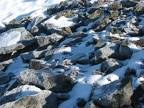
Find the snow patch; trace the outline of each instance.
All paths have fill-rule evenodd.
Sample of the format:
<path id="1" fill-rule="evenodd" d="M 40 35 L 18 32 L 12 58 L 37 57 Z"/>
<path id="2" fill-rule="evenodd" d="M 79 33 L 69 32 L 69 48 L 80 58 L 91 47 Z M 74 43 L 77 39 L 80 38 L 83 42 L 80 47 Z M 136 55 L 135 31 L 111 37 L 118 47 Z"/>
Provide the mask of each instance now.
<path id="1" fill-rule="evenodd" d="M 20 39 L 21 37 L 21 33 L 17 31 L 13 31 L 9 33 L 5 33 L 1 34 L 0 39 L 0 48 L 3 47 L 10 46 L 17 43 Z"/>

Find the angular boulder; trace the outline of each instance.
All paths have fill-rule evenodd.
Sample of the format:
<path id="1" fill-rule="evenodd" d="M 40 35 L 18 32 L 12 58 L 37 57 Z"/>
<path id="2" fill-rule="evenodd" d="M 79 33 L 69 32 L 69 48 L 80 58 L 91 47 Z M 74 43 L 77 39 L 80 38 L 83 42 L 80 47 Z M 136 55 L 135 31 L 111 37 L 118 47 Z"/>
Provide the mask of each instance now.
<path id="1" fill-rule="evenodd" d="M 91 99 L 93 100 L 95 105 L 97 105 L 108 108 L 119 108 L 125 105 L 129 105 L 131 104 L 130 97 L 131 97 L 133 93 L 132 86 L 132 78 L 130 77 L 125 77 L 125 78 L 115 81 L 111 83 L 95 89 L 93 92 L 92 97 Z"/>
<path id="2" fill-rule="evenodd" d="M 31 96 L 27 96 L 18 100 L 8 103 L 1 105 L 0 108 L 28 108 L 26 107 L 33 108 L 57 108 L 57 98 L 55 94 L 48 90 L 45 90 L 35 95 Z"/>
<path id="3" fill-rule="evenodd" d="M 17 77 L 17 81 L 21 84 L 31 84 L 44 89 L 49 89 L 54 92 L 59 93 L 65 93 L 69 92 L 72 88 L 74 84 L 74 82 L 69 76 L 61 75 L 63 74 L 57 75 L 55 76 L 50 73 L 49 71 L 45 70 L 37 70 L 37 71 L 32 69 L 28 69 L 26 70 L 25 70 L 19 73 L 21 74 Z M 63 89 L 64 88 L 66 89 Z"/>

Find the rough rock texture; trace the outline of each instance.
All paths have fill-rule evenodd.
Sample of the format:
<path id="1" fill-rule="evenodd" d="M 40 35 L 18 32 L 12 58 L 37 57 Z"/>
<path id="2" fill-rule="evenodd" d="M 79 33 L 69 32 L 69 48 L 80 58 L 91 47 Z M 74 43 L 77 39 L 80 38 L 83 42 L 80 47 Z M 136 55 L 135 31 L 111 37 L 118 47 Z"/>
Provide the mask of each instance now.
<path id="1" fill-rule="evenodd" d="M 92 100 L 93 100 L 95 105 L 99 105 L 103 107 L 112 108 L 116 108 L 121 107 L 125 105 L 129 105 L 131 104 L 130 100 L 130 96 L 131 97 L 133 93 L 132 86 L 132 78 L 130 77 L 126 77 L 121 80 L 118 80 L 111 83 L 103 86 L 99 88 L 97 88 L 93 91 Z"/>
<path id="2" fill-rule="evenodd" d="M 43 91 L 38 94 L 31 96 L 27 96 L 18 100 L 8 103 L 1 105 L 0 108 L 27 108 L 25 107 L 34 108 L 57 108 L 57 98 L 55 94 L 48 90 L 45 90 Z"/>
<path id="3" fill-rule="evenodd" d="M 41 88 L 48 89 L 49 89 L 54 92 L 62 93 L 69 92 L 72 88 L 74 84 L 73 80 L 68 76 L 62 75 L 55 75 L 57 76 L 52 75 L 49 71 L 45 70 L 40 70 L 36 71 L 32 69 L 28 69 L 26 70 L 21 72 L 19 76 L 18 75 L 17 79 L 20 84 L 31 84 Z M 66 89 L 63 89 L 64 88 Z"/>

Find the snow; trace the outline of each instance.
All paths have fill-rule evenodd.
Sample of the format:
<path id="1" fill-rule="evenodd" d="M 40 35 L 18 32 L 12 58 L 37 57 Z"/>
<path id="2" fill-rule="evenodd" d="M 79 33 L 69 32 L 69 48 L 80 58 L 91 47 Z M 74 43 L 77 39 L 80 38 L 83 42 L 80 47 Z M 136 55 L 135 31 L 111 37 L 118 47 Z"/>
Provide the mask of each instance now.
<path id="1" fill-rule="evenodd" d="M 34 95 L 42 91 L 42 90 L 37 87 L 29 85 L 20 85 L 22 86 L 17 86 L 19 87 L 15 88 L 12 90 L 5 93 L 4 96 L 6 96 L 19 93 L 19 95 L 18 95 L 14 98 L 19 99 L 30 95 Z"/>
<path id="2" fill-rule="evenodd" d="M 133 82 L 132 84 L 133 90 L 136 89 L 141 82 L 144 81 L 144 76 L 143 78 L 144 73 L 142 73 L 141 65 L 143 64 L 142 59 L 144 59 L 144 50 L 133 43 L 132 42 L 134 42 L 142 38 L 138 37 L 123 37 L 118 35 L 120 34 L 110 34 L 109 36 L 127 40 L 131 42 L 128 46 L 132 49 L 134 53 L 130 59 L 122 62 L 124 65 L 123 67 L 116 70 L 112 73 L 105 76 L 99 75 L 92 75 L 92 71 L 96 70 L 100 71 L 101 64 L 100 64 L 93 66 L 89 64 L 90 65 L 84 65 L 78 64 L 70 66 L 70 70 L 66 71 L 66 72 L 62 69 L 56 68 L 58 69 L 53 70 L 53 73 L 58 73 L 60 72 L 65 74 L 68 75 L 72 70 L 78 72 L 78 76 L 74 80 L 78 82 L 68 94 L 70 95 L 70 98 L 59 105 L 59 108 L 72 108 L 76 107 L 76 101 L 78 98 L 82 98 L 86 101 L 88 101 L 93 85 L 103 86 L 112 82 L 120 79 L 123 78 L 126 71 L 128 67 L 132 67 L 131 68 L 136 70 L 137 72 L 137 76 L 131 77 L 133 78 Z M 11 1 L 4 0 L 0 0 L 0 10 L 2 10 L 0 13 L 0 30 L 5 29 L 5 25 L 1 22 L 8 22 L 15 18 L 19 19 L 24 15 L 31 15 L 29 16 L 34 17 L 41 16 L 46 17 L 45 13 L 48 6 L 58 5 L 57 4 L 65 0 L 9 0 Z M 87 37 L 82 39 L 82 42 L 78 43 L 73 47 L 74 46 L 65 47 L 61 47 L 66 43 L 72 42 L 72 38 L 68 38 L 61 43 L 60 43 L 59 47 L 60 49 L 56 51 L 54 51 L 54 54 L 53 59 L 57 59 L 61 61 L 65 58 L 69 57 L 72 55 L 79 53 L 83 53 L 87 56 L 92 52 L 94 51 L 93 47 L 95 46 L 93 45 L 86 46 L 87 42 L 92 42 L 92 36 L 96 34 L 93 30 L 89 30 L 87 33 Z M 0 39 L 0 48 L 3 47 L 10 46 L 17 43 L 20 39 L 21 35 L 21 33 L 17 31 L 13 31 L 13 32 L 1 34 Z M 12 73 L 17 76 L 20 72 L 28 68 L 29 65 L 23 62 L 22 58 L 20 56 L 16 58 L 15 58 L 13 63 L 10 64 L 10 65 L 5 72 L 8 73 Z M 44 23 L 51 23 L 59 27 L 59 28 L 71 26 L 75 23 L 72 20 L 67 18 L 63 16 L 58 19 L 55 19 L 55 16 L 53 16 Z M 15 98 L 20 98 L 28 95 L 32 95 L 36 93 L 41 92 L 41 90 L 34 86 L 25 85 L 17 87 L 21 90 L 21 95 L 20 95 Z M 100 33 L 97 33 L 96 38 L 98 39 L 102 39 L 104 40 L 109 44 L 107 37 L 106 31 L 104 31 Z M 89 28 L 93 25 L 92 24 L 91 22 L 88 26 L 84 26 L 77 29 L 79 32 L 86 28 L 87 29 L 91 29 Z M 144 24 L 144 19 L 139 23 L 142 25 Z M 126 27 L 130 27 L 130 23 L 126 23 Z M 91 0 L 91 4 L 92 3 L 98 0 Z M 41 33 L 41 36 L 46 36 L 46 34 Z M 108 7 L 108 4 L 105 4 L 104 7 Z M 9 9 L 8 9 L 4 7 L 9 7 Z M 64 56 L 63 53 L 67 53 Z M 80 47 L 75 47 L 78 45 Z"/>
<path id="3" fill-rule="evenodd" d="M 42 15 L 43 17 L 45 10 L 46 12 L 47 7 L 50 6 L 56 5 L 60 3 L 61 1 L 65 1 L 63 0 L 9 0 L 11 1 L 4 0 L 0 0 L 0 10 L 3 10 L 0 13 L 0 22 L 10 22 L 11 20 L 16 18 L 17 19 L 21 19 L 22 15 L 23 16 L 31 15 L 32 13 L 32 17 L 36 16 L 37 15 Z"/>
<path id="4" fill-rule="evenodd" d="M 1 34 L 0 37 L 0 48 L 3 47 L 10 46 L 17 43 L 20 39 L 21 35 L 21 33 L 17 31 L 11 31 L 13 32 L 6 33 L 6 32 Z"/>
<path id="5" fill-rule="evenodd" d="M 58 19 L 55 19 L 55 16 L 52 17 L 45 22 L 46 23 L 54 24 L 55 26 L 59 27 L 59 28 L 72 26 L 74 23 L 72 20 L 63 16 Z"/>

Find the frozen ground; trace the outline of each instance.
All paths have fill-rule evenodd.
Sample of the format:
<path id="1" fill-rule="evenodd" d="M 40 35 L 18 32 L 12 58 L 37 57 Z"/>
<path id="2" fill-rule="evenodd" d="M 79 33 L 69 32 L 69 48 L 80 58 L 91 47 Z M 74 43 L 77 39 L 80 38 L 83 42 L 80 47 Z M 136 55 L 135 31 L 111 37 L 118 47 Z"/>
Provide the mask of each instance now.
<path id="1" fill-rule="evenodd" d="M 144 59 L 144 50 L 142 50 L 136 46 L 130 43 L 129 47 L 135 52 L 130 60 L 126 61 L 124 61 L 125 66 L 121 67 L 123 68 L 118 69 L 112 73 L 105 76 L 104 77 L 100 75 L 91 75 L 93 69 L 98 70 L 100 69 L 100 65 L 93 66 L 85 65 L 76 65 L 71 67 L 71 69 L 81 70 L 79 71 L 85 73 L 80 73 L 77 79 L 76 79 L 78 82 L 74 87 L 69 93 L 69 94 L 71 98 L 60 105 L 59 108 L 70 108 L 69 104 L 70 105 L 74 105 L 76 102 L 74 101 L 78 98 L 82 98 L 86 100 L 88 100 L 90 94 L 92 89 L 92 83 L 97 82 L 99 86 L 101 86 L 110 83 L 109 78 L 111 82 L 117 80 L 122 77 L 123 77 L 124 73 L 128 67 L 132 67 L 138 71 L 137 76 L 140 76 L 141 69 L 139 69 L 142 63 L 142 59 Z M 3 25 L 1 22 L 8 22 L 15 18 L 19 19 L 24 15 L 31 15 L 32 17 L 39 16 L 37 15 L 45 16 L 45 12 L 48 6 L 56 5 L 62 1 L 64 0 L 8 0 L 10 1 L 4 0 L 0 0 L 0 10 L 3 10 L 0 12 L 0 29 L 5 27 Z M 91 36 L 94 32 L 90 30 L 91 31 L 87 32 L 88 36 L 82 40 L 84 41 L 78 46 L 80 47 L 68 47 L 68 49 L 64 49 L 67 51 L 73 53 L 71 54 L 78 53 L 85 53 L 86 51 L 86 56 L 90 51 L 92 47 L 93 46 L 86 47 L 85 49 L 85 45 L 89 40 Z M 2 47 L 9 46 L 18 42 L 20 37 L 20 36 L 19 32 L 13 33 L 14 32 L 7 34 L 3 34 L 0 38 L 0 47 Z M 16 58 L 15 62 L 10 65 L 6 72 L 12 72 L 16 75 L 18 75 L 20 71 L 26 69 L 28 65 L 23 63 L 20 57 L 19 57 L 17 58 Z M 63 22 L 65 26 L 69 26 L 73 24 L 70 22 L 65 18 L 61 17 L 60 19 L 55 21 L 52 17 L 49 21 L 54 23 L 55 25 L 63 27 L 61 23 L 57 23 L 59 22 Z M 134 77 L 133 78 L 133 89 L 135 89 L 140 83 L 140 81 L 144 81 L 143 77 L 138 78 Z M 59 61 L 62 57 L 61 53 L 62 51 L 55 55 L 53 59 L 59 59 Z M 132 41 L 137 40 L 139 39 L 134 37 L 132 38 L 127 38 L 127 40 L 131 40 Z M 100 38 L 105 38 L 105 33 L 103 32 Z M 121 38 L 121 37 L 116 35 L 113 37 L 116 37 Z M 69 40 L 68 39 L 63 42 L 68 42 Z M 80 27 L 77 31 L 81 31 Z M 64 44 L 62 43 L 59 45 L 61 46 Z M 95 0 L 90 1 L 93 2 L 97 0 Z M 24 88 L 26 87 L 20 87 L 22 88 L 20 89 Z M 68 71 L 67 74 L 69 74 Z M 38 92 L 40 91 L 39 89 Z"/>

